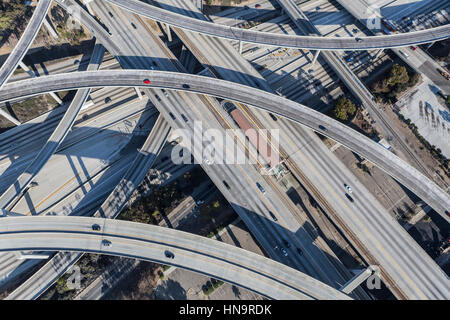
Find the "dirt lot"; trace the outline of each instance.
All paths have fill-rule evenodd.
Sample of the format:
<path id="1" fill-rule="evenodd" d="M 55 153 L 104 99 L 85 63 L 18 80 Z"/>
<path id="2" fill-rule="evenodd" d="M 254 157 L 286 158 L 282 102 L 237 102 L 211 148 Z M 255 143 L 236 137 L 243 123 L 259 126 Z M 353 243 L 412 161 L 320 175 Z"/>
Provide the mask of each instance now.
<path id="1" fill-rule="evenodd" d="M 16 103 L 4 108 L 3 109 L 16 117 L 22 123 L 29 121 L 55 108 L 60 105 L 49 95 L 43 95 L 38 97 L 26 100 L 20 103 Z M 15 126 L 3 117 L 0 117 L 0 133 L 6 130 Z M 62 99 L 69 93 L 67 92 L 61 92 L 57 95 Z"/>
<path id="2" fill-rule="evenodd" d="M 204 5 L 203 9 L 203 13 L 207 15 L 217 14 L 217 13 L 225 10 L 231 7 L 249 5 L 255 3 L 257 3 L 257 0 L 211 0 L 210 6 L 206 4 L 210 1 L 204 0 L 203 1 Z"/>

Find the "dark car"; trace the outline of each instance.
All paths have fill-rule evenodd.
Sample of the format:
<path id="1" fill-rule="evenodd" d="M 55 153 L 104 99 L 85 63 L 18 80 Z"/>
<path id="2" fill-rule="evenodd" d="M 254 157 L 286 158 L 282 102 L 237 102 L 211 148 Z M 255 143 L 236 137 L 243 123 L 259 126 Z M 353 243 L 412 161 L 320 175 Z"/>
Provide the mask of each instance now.
<path id="1" fill-rule="evenodd" d="M 289 242 L 287 240 L 283 239 L 282 241 L 284 245 L 288 248 L 292 247 L 291 246 Z"/>
<path id="2" fill-rule="evenodd" d="M 354 201 L 354 200 L 350 195 L 346 193 L 345 195 L 349 201 L 353 203 Z"/>
<path id="3" fill-rule="evenodd" d="M 109 247 L 113 245 L 112 244 L 111 241 L 105 239 L 103 240 L 102 241 L 102 245 L 105 246 Z"/>
<path id="4" fill-rule="evenodd" d="M 170 117 L 174 120 L 177 118 L 172 114 L 174 113 L 169 112 Z"/>
<path id="5" fill-rule="evenodd" d="M 257 181 L 256 185 L 260 191 L 261 191 L 264 195 L 266 191 L 265 190 L 261 185 L 261 183 L 260 185 Z"/>
<path id="6" fill-rule="evenodd" d="M 269 211 L 270 216 L 271 216 L 274 221 L 278 221 L 278 220 L 274 214 L 272 213 L 274 212 Z"/>
<path id="7" fill-rule="evenodd" d="M 230 187 L 227 182 L 223 180 L 223 183 L 228 190 L 230 189 Z"/>
<path id="8" fill-rule="evenodd" d="M 320 125 L 318 126 L 320 130 L 324 131 L 328 131 L 328 129 L 322 125 Z"/>
<path id="9" fill-rule="evenodd" d="M 99 226 L 101 225 L 95 224 L 92 225 L 92 230 L 96 231 L 100 231 L 101 227 Z"/>
<path id="10" fill-rule="evenodd" d="M 165 251 L 165 255 L 167 258 L 174 259 L 174 254 L 171 252 L 167 250 Z"/>
<path id="11" fill-rule="evenodd" d="M 190 89 L 190 86 L 187 84 L 183 84 L 182 87 L 186 89 Z"/>
<path id="12" fill-rule="evenodd" d="M 106 97 L 104 101 L 105 101 L 105 105 L 106 104 L 111 102 L 111 98 L 110 97 Z"/>
<path id="13" fill-rule="evenodd" d="M 186 123 L 188 122 L 188 121 L 187 117 L 183 114 L 181 114 L 181 116 Z"/>
<path id="14" fill-rule="evenodd" d="M 275 117 L 277 116 L 275 116 L 271 113 L 269 113 L 269 114 L 272 119 L 272 120 L 276 121 L 279 120 Z"/>
<path id="15" fill-rule="evenodd" d="M 133 23 L 131 23 L 132 27 L 135 29 L 137 29 L 136 25 Z"/>
<path id="16" fill-rule="evenodd" d="M 255 8 L 261 8 L 261 5 L 259 4 L 255 4 Z"/>
<path id="17" fill-rule="evenodd" d="M 354 39 L 358 42 L 362 42 L 364 40 L 360 38 L 356 38 Z"/>
<path id="18" fill-rule="evenodd" d="M 299 255 L 302 255 L 303 253 L 303 251 L 299 248 L 297 247 L 296 249 Z"/>

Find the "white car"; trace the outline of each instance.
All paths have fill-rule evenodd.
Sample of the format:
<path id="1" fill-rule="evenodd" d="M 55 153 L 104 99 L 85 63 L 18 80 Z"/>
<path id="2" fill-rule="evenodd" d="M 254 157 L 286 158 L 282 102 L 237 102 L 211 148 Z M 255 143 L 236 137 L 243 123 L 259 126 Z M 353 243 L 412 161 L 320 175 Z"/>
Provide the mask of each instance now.
<path id="1" fill-rule="evenodd" d="M 348 193 L 351 194 L 352 192 L 352 190 L 350 186 L 346 185 L 345 186 L 345 187 Z"/>

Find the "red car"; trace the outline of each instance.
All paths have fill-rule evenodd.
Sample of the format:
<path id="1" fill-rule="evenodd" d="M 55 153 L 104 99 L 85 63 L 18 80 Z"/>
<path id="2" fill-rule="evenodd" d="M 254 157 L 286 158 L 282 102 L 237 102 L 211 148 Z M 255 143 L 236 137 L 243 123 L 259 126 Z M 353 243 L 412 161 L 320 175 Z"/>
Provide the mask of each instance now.
<path id="1" fill-rule="evenodd" d="M 152 82 L 148 79 L 145 79 L 143 80 L 144 84 L 149 84 Z"/>
<path id="2" fill-rule="evenodd" d="M 415 51 L 419 48 L 416 46 L 411 46 L 410 48 L 414 51 Z"/>

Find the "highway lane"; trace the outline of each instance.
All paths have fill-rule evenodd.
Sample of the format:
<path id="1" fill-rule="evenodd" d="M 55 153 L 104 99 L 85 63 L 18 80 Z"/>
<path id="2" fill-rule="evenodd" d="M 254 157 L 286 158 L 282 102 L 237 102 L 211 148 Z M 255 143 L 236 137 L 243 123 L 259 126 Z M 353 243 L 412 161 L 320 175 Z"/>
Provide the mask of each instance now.
<path id="1" fill-rule="evenodd" d="M 1 217 L 0 232 L 0 251 L 28 250 L 41 251 L 46 250 L 79 251 L 121 256 L 151 261 L 179 267 L 207 275 L 245 288 L 272 299 L 350 299 L 347 295 L 314 279 L 307 275 L 275 261 L 248 251 L 207 238 L 171 229 L 118 220 L 78 217 Z M 100 231 L 91 230 L 94 223 L 101 227 Z M 167 251 L 173 254 L 173 258 L 165 256 Z"/>
<path id="2" fill-rule="evenodd" d="M 186 30 L 217 37 L 245 42 L 256 43 L 270 46 L 337 51 L 338 50 L 364 50 L 380 48 L 387 48 L 402 47 L 421 44 L 445 39 L 450 36 L 450 25 L 409 33 L 368 37 L 360 37 L 357 42 L 357 38 L 347 37 L 332 38 L 291 35 L 273 34 L 220 25 L 207 21 L 195 19 L 182 15 L 136 0 L 104 0 L 139 15 Z"/>
<path id="3" fill-rule="evenodd" d="M 255 187 L 254 182 L 261 179 L 260 175 L 253 174 L 249 177 L 248 171 L 253 172 L 248 166 L 244 169 L 245 175 L 235 173 L 236 169 L 232 167 L 222 168 L 218 166 L 217 170 L 225 174 L 221 174 L 221 179 L 214 181 L 221 186 L 223 181 L 228 181 L 229 177 L 234 176 L 238 180 L 237 187 L 233 186 L 234 182 L 229 182 L 233 195 L 230 201 L 237 211 L 242 214 L 249 215 L 239 204 L 244 203 L 246 208 L 250 207 L 252 211 L 259 213 L 254 215 L 248 221 L 255 227 L 255 222 L 265 226 L 268 231 L 262 233 L 267 235 L 271 233 L 276 237 L 264 248 L 282 260 L 285 259 L 278 250 L 274 250 L 277 244 L 281 242 L 283 238 L 291 239 L 290 233 L 297 231 L 296 224 L 287 223 L 291 232 L 286 232 L 286 230 L 281 229 L 277 226 L 273 226 L 267 219 L 269 209 L 275 212 L 286 213 L 284 206 L 280 206 L 270 209 L 273 204 L 267 203 L 259 193 L 254 194 Z M 163 64 L 164 68 L 174 68 L 170 64 L 165 62 L 176 61 L 174 57 L 168 52 L 163 50 L 163 53 L 157 51 L 156 48 L 162 48 L 161 42 L 156 41 L 145 28 L 147 28 L 137 18 L 126 12 L 123 13 L 111 6 L 109 8 L 101 2 L 95 2 L 92 7 L 102 21 L 112 20 L 113 24 L 106 26 L 112 31 L 115 36 L 117 32 L 124 42 L 128 42 L 130 47 L 130 53 L 127 55 L 142 56 L 154 57 L 159 69 Z M 188 95 L 184 98 L 178 94 L 166 92 L 157 94 L 164 104 L 166 100 L 162 97 L 170 98 L 175 97 L 176 101 L 173 105 L 163 106 L 165 110 L 180 106 L 186 104 L 186 99 L 193 101 L 188 105 L 195 106 L 204 105 L 205 102 L 199 104 L 194 95 Z M 237 195 L 234 190 L 248 190 L 253 197 L 250 204 L 246 199 L 241 199 L 242 194 Z M 186 113 L 184 109 L 176 112 L 172 111 L 176 118 L 180 119 L 180 113 L 184 113 L 185 117 L 189 118 L 193 113 Z M 211 113 L 207 108 L 201 108 L 198 113 L 200 119 Z M 215 110 L 223 110 L 220 106 L 213 106 L 215 103 L 213 99 L 207 99 L 206 105 L 210 105 Z M 315 274 L 317 270 L 322 269 L 324 266 L 308 266 L 310 274 Z M 288 251 L 293 250 L 293 259 L 289 258 L 291 264 L 298 259 L 297 252 L 293 249 L 288 249 Z M 304 268 L 303 264 L 318 264 L 313 261 L 306 261 L 301 258 L 298 260 L 303 260 L 299 267 Z M 211 119 L 203 119 L 204 122 L 210 124 L 217 121 L 214 117 Z M 137 41 L 129 42 L 129 31 L 133 34 Z M 130 26 L 131 21 L 135 24 L 135 28 L 140 31 L 134 31 Z M 323 279 L 327 279 L 328 272 L 322 272 Z M 253 231 L 261 233 L 257 226 Z M 265 212 L 264 218 L 257 216 Z M 204 166 L 205 170 L 209 169 L 210 166 Z M 265 189 L 269 191 L 269 187 L 265 185 Z M 318 249 L 313 246 L 313 251 Z M 268 242 L 261 240 L 262 234 L 258 240 Z M 304 250 L 309 251 L 310 247 Z M 211 173 L 209 177 L 214 177 Z M 246 176 L 246 180 L 241 178 Z M 302 229 L 297 232 L 302 233 Z M 191 118 L 188 122 L 192 123 Z M 116 26 L 122 26 L 121 29 Z M 305 243 L 311 244 L 311 241 Z M 260 204 L 262 199 L 263 205 Z M 150 35 L 146 37 L 142 35 Z M 136 49 L 131 49 L 136 46 Z M 282 236 L 283 232 L 286 235 Z M 277 200 L 275 197 L 274 202 Z M 110 18 L 112 14 L 113 18 Z M 227 174 L 227 171 L 231 172 Z M 248 198 L 252 198 L 250 195 Z"/>
<path id="4" fill-rule="evenodd" d="M 68 135 L 61 144 L 56 153 L 64 153 L 69 152 L 70 148 L 97 134 L 102 131 L 109 130 L 116 130 L 120 133 L 120 127 L 126 126 L 125 122 L 142 113 L 148 103 L 148 99 L 139 100 L 134 90 L 126 87 L 125 90 L 119 90 L 120 96 L 116 100 L 113 94 L 118 89 L 110 88 L 97 91 L 91 95 L 95 101 L 95 105 L 83 110 L 82 115 L 77 121 Z M 4 192 L 31 163 L 45 144 L 60 121 L 64 114 L 65 108 L 58 108 L 20 126 L 7 131 L 0 135 L 0 193 Z M 105 104 L 102 95 L 112 96 L 116 104 Z M 79 155 L 87 155 L 86 150 Z"/>
<path id="5" fill-rule="evenodd" d="M 71 129 L 91 91 L 90 87 L 85 89 L 78 90 L 60 123 L 59 123 L 46 143 L 34 160 L 9 188 L 0 196 L 0 207 L 3 208 L 8 209 L 15 199 L 22 194 L 42 168 L 56 151 Z M 105 50 L 103 46 L 98 43 L 94 48 L 88 68 L 88 71 L 93 71 L 97 70 L 102 62 Z"/>
<path id="6" fill-rule="evenodd" d="M 26 28 L 19 41 L 6 60 L 0 69 L 0 88 L 6 83 L 18 65 L 25 55 L 39 31 L 42 24 L 47 14 L 49 8 L 53 0 L 40 0 L 37 5 L 29 22 Z"/>
<path id="7" fill-rule="evenodd" d="M 408 297 L 415 298 L 420 297 L 420 290 L 428 290 L 428 281 L 438 285 L 442 273 L 432 260 L 398 224 L 381 205 L 323 144 L 312 132 L 284 119 L 272 120 L 265 111 L 249 110 L 242 110 L 251 117 L 251 113 L 256 114 L 257 120 L 253 117 L 252 122 L 257 125 L 262 122 L 264 128 L 281 128 L 280 139 L 281 152 L 287 159 L 288 167 L 305 183 L 305 176 L 307 176 L 306 186 L 314 197 L 323 205 L 323 198 L 327 199 L 323 209 L 336 221 L 342 217 L 351 217 L 342 228 L 350 238 L 351 242 L 358 244 L 357 248 L 367 257 L 367 252 L 375 252 L 376 259 L 369 255 L 366 261 L 370 264 L 386 266 L 387 273 L 382 268 L 382 278 L 396 295 L 399 287 L 407 292 L 396 296 L 403 299 Z M 187 33 L 179 29 L 175 28 L 177 35 L 192 51 L 203 65 L 208 66 L 214 73 L 227 79 L 250 85 L 257 85 L 261 88 L 265 88 L 263 81 L 255 83 L 259 77 L 251 68 L 237 58 L 233 48 L 227 49 L 227 42 L 220 39 L 211 39 L 197 34 Z M 349 206 L 344 196 L 344 183 L 351 184 L 358 193 L 359 200 L 355 205 Z M 408 279 L 401 270 L 392 267 L 396 262 L 399 266 L 411 264 L 415 265 L 409 270 L 413 278 L 422 288 L 412 290 Z M 178 7 L 187 8 L 185 14 L 191 14 L 197 18 L 188 2 L 172 0 L 166 1 Z M 385 243 L 384 250 L 379 250 L 374 244 L 373 237 Z M 421 279 L 423 274 L 438 275 L 434 280 Z M 373 222 L 365 219 L 375 216 L 379 219 L 377 224 L 373 227 Z M 441 289 L 436 287 L 428 292 L 430 298 Z M 390 240 L 385 240 L 385 234 L 389 235 Z M 323 54 L 332 54 L 328 52 Z"/>
<path id="8" fill-rule="evenodd" d="M 425 75 L 429 78 L 446 94 L 450 93 L 450 86 L 449 81 L 444 78 L 438 71 L 442 68 L 434 59 L 419 47 L 414 50 L 410 48 L 396 49 L 392 50 L 395 54 L 418 73 Z M 356 0 L 357 1 L 340 0 L 336 1 L 357 19 L 361 21 L 362 23 L 367 25 L 367 21 L 376 17 L 379 19 L 385 18 L 381 14 L 379 10 L 375 10 L 378 6 L 369 5 L 366 1 Z M 381 29 L 368 29 L 375 35 L 382 35 Z M 407 57 L 403 54 L 405 53 L 409 56 Z"/>
<path id="9" fill-rule="evenodd" d="M 111 192 L 120 180 L 122 168 L 128 167 L 136 153 L 136 142 L 130 141 L 130 147 L 122 148 L 128 144 L 129 139 L 124 139 L 124 134 L 120 134 L 118 128 L 111 127 L 106 130 L 98 132 L 95 136 L 88 138 L 52 157 L 42 171 L 35 179 L 40 183 L 37 187 L 30 188 L 24 196 L 18 201 L 13 210 L 22 214 L 38 214 L 65 215 L 74 210 L 86 214 L 93 211 L 89 206 L 96 203 L 98 198 L 103 199 L 108 195 L 103 192 Z M 0 282 L 11 281 L 19 275 L 24 265 L 28 265 L 30 261 L 18 260 L 7 262 L 5 255 L 1 254 L 0 264 L 4 266 L 0 270 Z M 155 118 L 151 113 L 143 116 L 134 114 L 134 118 L 126 119 L 134 122 L 136 119 L 149 116 Z M 142 144 L 144 137 L 138 137 Z M 59 172 L 55 181 L 55 172 Z M 130 105 L 128 112 L 133 111 Z M 8 263 L 7 267 L 3 263 Z"/>
<path id="10" fill-rule="evenodd" d="M 154 164 L 156 159 L 165 143 L 170 130 L 167 122 L 160 116 L 159 116 L 150 133 L 134 160 L 125 173 L 117 185 L 93 216 L 111 219 L 115 219 L 127 203 L 131 196 Z M 80 259 L 83 254 L 75 252 L 59 252 L 49 261 L 26 281 L 10 294 L 7 299 L 14 299 L 26 300 L 35 299 L 48 289 L 55 280 L 64 273 Z M 85 215 L 85 212 L 79 210 L 70 214 L 81 214 Z"/>
<path id="11" fill-rule="evenodd" d="M 131 58 L 136 54 L 128 54 L 123 49 L 127 45 L 123 45 L 119 48 L 116 44 L 121 42 L 116 35 L 112 36 L 112 34 L 107 35 L 104 29 L 88 14 L 81 8 L 79 8 L 77 3 L 70 1 L 60 1 L 60 4 L 67 10 L 72 13 L 77 12 L 76 18 L 80 18 L 81 22 L 88 26 L 101 42 L 105 44 L 109 51 L 115 53 L 118 60 L 125 66 L 130 67 L 135 66 L 145 67 L 149 60 L 142 58 Z M 22 297 L 35 298 L 45 290 L 43 288 L 48 287 L 57 276 L 65 271 L 68 266 L 80 257 L 74 256 L 70 259 L 64 265 L 58 264 L 58 270 L 53 270 L 50 266 L 50 272 L 45 266 L 37 272 L 32 278 L 39 279 L 40 287 L 43 290 L 32 291 L 36 288 L 33 281 L 28 281 L 16 290 Z M 110 206 L 111 200 L 104 203 L 109 211 L 122 208 L 123 204 L 127 201 L 133 190 L 128 190 L 127 196 L 122 199 L 123 203 L 117 203 L 117 208 L 111 209 Z M 147 156 L 138 155 L 136 165 L 140 166 L 145 168 L 145 164 L 150 163 L 151 157 Z M 137 171 L 135 173 L 144 174 L 147 172 Z M 55 265 L 50 261 L 46 266 Z M 164 136 L 164 128 L 162 127 L 163 132 L 159 132 Z M 191 166 L 183 166 L 183 168 L 188 168 Z M 175 173 L 172 177 L 178 176 Z M 58 256 L 51 260 L 56 260 Z M 121 56 L 117 56 L 120 52 Z M 121 212 L 117 210 L 113 212 Z M 133 169 L 140 169 L 139 167 Z"/>
<path id="12" fill-rule="evenodd" d="M 441 189 L 417 170 L 378 144 L 354 130 L 327 116 L 284 98 L 258 89 L 222 80 L 200 76 L 169 72 L 142 70 L 125 70 L 121 71 L 103 71 L 56 75 L 16 82 L 8 85 L 0 91 L 0 102 L 20 97 L 36 95 L 51 91 L 58 91 L 79 88 L 107 86 L 119 87 L 120 86 L 141 87 L 145 86 L 143 80 L 149 78 L 152 82 L 146 87 L 162 88 L 206 94 L 229 99 L 254 106 L 302 124 L 340 143 L 375 164 L 425 201 L 445 219 L 450 222 L 449 218 L 445 213 L 450 207 L 450 199 L 447 193 Z"/>
<path id="13" fill-rule="evenodd" d="M 203 168 L 217 185 L 222 187 L 228 200 L 240 215 L 245 215 L 246 222 L 271 256 L 303 270 L 306 267 L 310 275 L 318 276 L 319 268 L 299 261 L 296 253 L 291 257 L 284 257 L 279 250 L 275 250 L 277 244 L 281 243 L 284 234 L 284 238 L 290 238 L 288 231 L 273 225 L 268 219 L 268 210 L 277 211 L 276 207 L 269 210 L 267 202 L 257 190 L 254 181 L 260 180 L 260 175 L 254 173 L 254 168 L 250 166 L 241 167 L 212 165 L 205 165 L 201 151 L 193 156 L 203 163 Z M 184 71 L 175 57 L 162 42 L 138 17 L 102 2 L 95 2 L 91 6 L 103 22 L 111 22 L 107 27 L 111 30 L 115 39 L 122 42 L 121 48 L 127 56 L 140 57 L 135 59 L 134 68 L 143 65 L 149 68 Z M 167 118 L 177 129 L 186 127 L 186 121 L 181 120 L 183 115 L 186 119 L 191 131 L 193 122 L 201 120 L 211 128 L 222 128 L 215 115 L 211 114 L 211 109 L 222 109 L 215 100 L 191 94 L 183 94 L 161 90 L 151 90 L 148 94 L 154 103 Z M 195 112 L 186 113 L 186 102 Z M 229 190 L 225 189 L 223 181 L 227 181 L 230 186 Z M 132 21 L 136 25 L 136 30 L 130 26 Z M 326 273 L 322 275 L 323 279 L 327 279 Z M 130 32 L 135 37 L 131 41 Z M 114 12 L 112 19 L 109 12 Z"/>
<path id="14" fill-rule="evenodd" d="M 287 226 L 292 231 L 293 235 L 287 234 L 288 239 L 292 238 L 299 243 L 303 251 L 302 260 L 315 262 L 334 283 L 341 283 L 352 276 L 345 272 L 345 268 L 334 255 L 330 248 L 310 230 L 304 227 L 306 223 L 300 211 L 280 188 L 272 177 L 264 176 L 254 177 L 264 187 L 269 203 L 274 207 L 277 218 L 281 224 Z M 270 91 L 265 82 L 257 73 L 226 40 L 218 38 L 212 38 L 199 34 L 184 31 L 177 28 L 173 29 L 185 45 L 197 58 L 200 63 L 209 69 L 214 76 L 220 78 L 262 88 Z M 159 3 L 164 8 L 172 6 L 180 8 L 179 13 L 201 19 L 205 19 L 201 13 L 189 2 L 171 0 Z M 233 130 L 240 129 L 221 106 L 216 112 L 222 117 L 228 119 L 228 123 Z M 238 103 L 236 106 L 244 115 L 253 112 Z M 285 248 L 290 255 L 299 255 L 295 248 Z M 283 211 L 279 208 L 289 208 Z M 253 121 L 254 128 L 258 128 Z"/>

